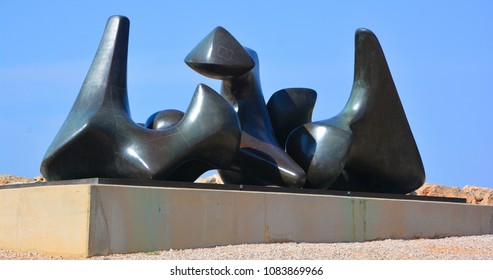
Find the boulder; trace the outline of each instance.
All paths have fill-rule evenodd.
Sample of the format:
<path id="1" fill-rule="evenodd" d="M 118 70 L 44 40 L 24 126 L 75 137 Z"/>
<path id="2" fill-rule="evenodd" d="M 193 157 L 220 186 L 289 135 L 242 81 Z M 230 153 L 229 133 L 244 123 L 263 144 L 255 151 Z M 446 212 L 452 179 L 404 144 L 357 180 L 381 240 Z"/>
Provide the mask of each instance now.
<path id="1" fill-rule="evenodd" d="M 199 178 L 195 181 L 195 183 L 199 183 L 216 184 L 224 184 L 219 174 L 215 174 L 207 177 Z"/>
<path id="2" fill-rule="evenodd" d="M 34 179 L 30 178 L 18 176 L 6 174 L 0 174 L 0 185 L 13 184 L 19 184 L 32 182 L 33 180 Z"/>
<path id="3" fill-rule="evenodd" d="M 429 196 L 445 197 L 458 198 L 465 198 L 468 204 L 493 205 L 493 189 L 475 186 L 466 186 L 462 188 L 457 187 L 453 186 L 446 186 L 435 184 L 426 183 L 415 191 L 409 194 L 412 194 L 410 195 Z"/>

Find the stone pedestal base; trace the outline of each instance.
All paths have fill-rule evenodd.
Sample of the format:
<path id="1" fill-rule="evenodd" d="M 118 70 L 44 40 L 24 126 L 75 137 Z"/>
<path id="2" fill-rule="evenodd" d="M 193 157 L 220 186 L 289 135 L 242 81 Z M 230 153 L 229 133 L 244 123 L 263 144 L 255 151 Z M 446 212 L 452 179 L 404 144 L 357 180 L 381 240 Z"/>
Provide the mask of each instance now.
<path id="1" fill-rule="evenodd" d="M 173 249 L 196 248 L 234 244 L 284 242 L 345 242 L 384 239 L 402 239 L 493 234 L 493 207 L 460 203 L 365 197 L 356 197 L 292 193 L 210 189 L 197 189 L 193 183 L 188 187 L 174 187 L 85 184 L 51 185 L 47 184 L 20 187 L 0 188 L 0 248 L 21 251 L 33 251 L 51 255 L 76 257 Z"/>

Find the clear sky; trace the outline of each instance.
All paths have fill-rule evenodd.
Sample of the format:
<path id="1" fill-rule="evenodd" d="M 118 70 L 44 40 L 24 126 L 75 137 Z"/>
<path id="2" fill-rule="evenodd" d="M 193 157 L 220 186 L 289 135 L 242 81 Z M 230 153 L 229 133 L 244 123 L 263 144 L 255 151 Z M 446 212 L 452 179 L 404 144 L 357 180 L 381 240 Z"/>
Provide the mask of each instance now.
<path id="1" fill-rule="evenodd" d="M 197 83 L 205 83 L 219 91 L 219 82 L 199 75 L 182 62 L 190 50 L 216 26 L 223 26 L 244 45 L 257 51 L 260 61 L 260 75 L 266 101 L 277 90 L 290 87 L 308 87 L 317 91 L 318 97 L 313 116 L 314 121 L 330 118 L 343 108 L 351 92 L 354 61 L 354 33 L 357 28 L 364 27 L 373 31 L 381 43 L 408 119 L 423 160 L 428 182 L 454 186 L 475 185 L 493 187 L 493 56 L 493 1 L 256 1 L 50 1 L 0 0 L 0 174 L 12 174 L 31 177 L 38 175 L 42 157 L 68 114 L 90 66 L 107 20 L 112 15 L 125 15 L 131 20 L 128 69 L 129 102 L 133 120 L 142 123 L 154 112 L 164 109 L 186 110 Z"/>

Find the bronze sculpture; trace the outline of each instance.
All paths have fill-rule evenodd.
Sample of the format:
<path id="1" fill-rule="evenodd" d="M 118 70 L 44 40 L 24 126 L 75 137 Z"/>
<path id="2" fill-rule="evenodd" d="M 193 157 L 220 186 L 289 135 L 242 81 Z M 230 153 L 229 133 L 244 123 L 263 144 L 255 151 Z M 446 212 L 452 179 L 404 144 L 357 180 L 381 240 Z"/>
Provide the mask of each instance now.
<path id="1" fill-rule="evenodd" d="M 316 91 L 306 88 L 288 88 L 277 91 L 273 94 L 267 103 L 267 107 L 273 126 L 278 143 L 284 148 L 289 134 L 298 127 L 310 122 L 317 97 Z"/>
<path id="2" fill-rule="evenodd" d="M 305 175 L 301 167 L 286 154 L 283 147 L 279 146 L 275 138 L 270 118 L 267 111 L 260 84 L 258 55 L 252 50 L 244 47 L 227 31 L 221 27 L 217 27 L 204 38 L 190 53 L 184 60 L 192 68 L 198 72 L 212 78 L 221 79 L 222 83 L 221 93 L 235 109 L 239 117 L 242 133 L 240 148 L 238 156 L 229 168 L 218 170 L 224 182 L 235 184 L 251 184 L 274 185 L 293 187 L 303 187 L 305 180 Z M 253 63 L 253 68 L 249 67 Z"/>
<path id="3" fill-rule="evenodd" d="M 129 20 L 121 16 L 114 16 L 109 19 L 96 55 L 76 100 L 66 120 L 46 153 L 41 166 L 42 175 L 49 180 L 77 179 L 95 177 L 149 179 L 162 180 L 167 179 L 181 166 L 192 160 L 202 161 L 216 168 L 227 168 L 235 157 L 239 145 L 240 131 L 238 119 L 234 110 L 220 95 L 207 86 L 200 84 L 197 88 L 187 111 L 179 123 L 166 127 L 157 125 L 156 129 L 147 129 L 131 121 L 127 97 L 126 78 Z M 223 153 L 214 153 L 219 150 Z"/>
<path id="4" fill-rule="evenodd" d="M 356 33 L 355 67 L 353 88 L 348 102 L 340 114 L 327 120 L 308 123 L 296 129 L 289 135 L 286 146 L 288 153 L 307 171 L 307 187 L 318 188 L 387 193 L 409 193 L 424 184 L 425 173 L 420 155 L 402 106 L 383 52 L 376 36 L 368 29 L 358 29 Z"/>
<path id="5" fill-rule="evenodd" d="M 72 109 L 46 154 L 41 165 L 42 174 L 49 180 L 77 179 L 95 177 L 187 181 L 192 182 L 205 171 L 216 168 L 225 182 L 233 184 L 273 185 L 290 187 L 392 193 L 407 193 L 419 187 L 424 181 L 425 174 L 422 162 L 381 47 L 375 35 L 370 30 L 360 29 L 356 32 L 355 72 L 352 92 L 348 102 L 340 114 L 327 120 L 312 122 L 311 118 L 317 95 L 314 90 L 305 88 L 291 88 L 278 91 L 265 103 L 260 83 L 258 57 L 256 52 L 242 46 L 225 28 L 217 27 L 190 52 L 184 61 L 194 70 L 208 77 L 222 80 L 221 96 L 206 85 L 199 84 L 186 113 L 171 109 L 153 113 L 144 124 L 136 124 L 131 120 L 126 89 L 126 70 L 129 24 L 128 18 L 115 16 L 109 19 L 96 55 Z"/>

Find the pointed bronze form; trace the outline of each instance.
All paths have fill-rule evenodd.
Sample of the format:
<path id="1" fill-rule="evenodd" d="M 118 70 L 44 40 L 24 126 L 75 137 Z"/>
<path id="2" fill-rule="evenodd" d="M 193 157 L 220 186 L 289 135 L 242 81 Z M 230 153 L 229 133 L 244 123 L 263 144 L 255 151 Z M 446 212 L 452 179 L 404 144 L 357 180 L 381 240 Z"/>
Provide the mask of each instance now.
<path id="1" fill-rule="evenodd" d="M 222 80 L 221 94 L 236 110 L 240 120 L 242 132 L 240 150 L 237 158 L 228 169 L 219 170 L 220 175 L 225 183 L 242 184 L 276 185 L 290 187 L 302 187 L 306 178 L 303 169 L 287 155 L 277 142 L 267 110 L 260 83 L 258 57 L 254 51 L 243 47 L 231 34 L 221 27 L 217 27 L 199 43 L 185 59 L 186 63 L 193 69 L 206 76 Z"/>
<path id="2" fill-rule="evenodd" d="M 189 53 L 185 59 L 186 64 L 199 73 L 210 78 L 219 79 L 232 78 L 246 73 L 254 67 L 255 63 L 249 55 L 245 51 L 244 47 L 225 29 L 221 27 L 217 27 L 212 31 Z"/>
<path id="3" fill-rule="evenodd" d="M 283 147 L 285 146 L 287 137 L 294 129 L 311 121 L 313 111 L 317 97 L 316 91 L 306 88 L 288 88 L 277 91 L 272 95 L 267 104 L 267 108 L 270 116 L 278 143 Z"/>
<path id="4" fill-rule="evenodd" d="M 423 164 L 395 86 L 383 52 L 376 36 L 368 29 L 358 29 L 356 33 L 355 68 L 353 88 L 348 102 L 340 114 L 328 120 L 305 124 L 291 133 L 287 141 L 287 151 L 307 171 L 307 187 L 387 193 L 408 193 L 418 188 L 424 182 L 425 176 Z"/>
<path id="5" fill-rule="evenodd" d="M 179 167 L 191 160 L 200 160 L 218 168 L 227 168 L 234 158 L 238 149 L 241 133 L 236 112 L 220 95 L 210 88 L 202 84 L 198 85 L 189 107 L 180 122 L 169 127 L 153 130 L 140 126 L 131 120 L 127 97 L 126 76 L 129 23 L 127 18 L 115 15 L 109 19 L 97 52 L 80 92 L 68 116 L 48 150 L 41 165 L 41 173 L 49 180 L 58 180 L 97 177 L 165 180 Z"/>

